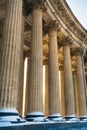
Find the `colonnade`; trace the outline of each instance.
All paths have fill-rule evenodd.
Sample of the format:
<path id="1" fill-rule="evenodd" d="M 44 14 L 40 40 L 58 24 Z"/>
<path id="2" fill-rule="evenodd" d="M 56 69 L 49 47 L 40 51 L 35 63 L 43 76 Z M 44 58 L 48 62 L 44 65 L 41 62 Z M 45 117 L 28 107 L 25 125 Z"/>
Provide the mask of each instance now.
<path id="1" fill-rule="evenodd" d="M 20 63 L 22 63 L 21 60 L 23 46 L 23 41 L 22 37 L 21 37 L 23 33 L 22 24 L 22 0 L 8 0 L 6 13 L 4 25 L 3 35 L 1 49 L 0 76 L 0 108 L 3 109 L 10 109 L 15 108 L 17 109 L 19 105 L 22 101 L 22 86 L 20 86 L 19 81 L 22 82 L 22 80 L 20 80 L 20 67 L 21 67 Z M 60 73 L 64 73 L 64 77 L 60 78 L 62 83 L 64 82 L 64 86 L 61 85 L 61 94 L 62 96 L 60 98 L 59 87 L 59 81 L 58 54 L 58 49 L 57 32 L 59 31 L 57 22 L 53 21 L 49 23 L 48 28 L 49 47 L 48 66 L 48 87 L 45 95 L 48 96 L 47 101 L 48 105 L 46 105 L 48 110 L 46 110 L 50 116 L 51 115 L 61 113 L 61 109 L 63 109 L 63 114 L 66 115 L 70 115 L 75 114 L 75 101 L 74 90 L 72 72 L 71 62 L 70 49 L 70 45 L 73 44 L 69 37 L 65 37 L 61 42 L 61 45 L 63 49 L 64 65 L 64 70 Z M 44 106 L 43 99 L 43 59 L 42 36 L 42 14 L 44 10 L 44 2 L 42 1 L 36 1 L 36 2 L 33 0 L 32 7 L 31 16 L 32 14 L 32 35 L 31 48 L 29 70 L 29 79 L 28 92 L 27 91 L 28 97 L 27 96 L 28 101 L 26 107 L 27 105 L 27 113 L 37 112 L 41 112 L 45 113 L 43 110 Z M 77 65 L 76 71 L 77 73 L 77 86 L 78 100 L 79 116 L 83 116 L 86 115 L 86 102 L 84 86 L 83 74 L 82 61 L 82 49 L 78 48 L 77 49 L 76 53 Z M 23 76 L 21 76 L 21 79 L 23 79 Z M 45 96 L 45 100 L 46 102 L 46 98 Z"/>

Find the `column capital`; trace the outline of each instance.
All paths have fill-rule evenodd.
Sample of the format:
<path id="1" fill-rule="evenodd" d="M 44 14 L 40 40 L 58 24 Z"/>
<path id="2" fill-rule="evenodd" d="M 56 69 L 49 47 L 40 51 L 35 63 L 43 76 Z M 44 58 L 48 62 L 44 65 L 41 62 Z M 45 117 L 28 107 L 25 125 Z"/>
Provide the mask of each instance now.
<path id="1" fill-rule="evenodd" d="M 72 41 L 70 37 L 66 36 L 68 37 L 66 37 L 60 42 L 60 46 L 64 46 L 62 47 L 69 45 L 67 46 L 71 46 L 72 45 Z"/>
<path id="2" fill-rule="evenodd" d="M 74 55 L 78 56 L 76 55 L 84 55 L 85 53 L 85 49 L 81 47 L 79 47 L 75 49 L 74 54 Z"/>
<path id="3" fill-rule="evenodd" d="M 31 5 L 32 10 L 33 9 L 37 9 L 38 8 L 42 10 L 43 11 L 47 10 L 46 9 L 46 7 L 44 5 L 45 0 L 32 0 Z"/>
<path id="4" fill-rule="evenodd" d="M 31 8 L 29 3 L 25 0 L 23 0 L 22 10 L 22 14 L 26 17 L 27 16 L 31 13 Z"/>
<path id="5" fill-rule="evenodd" d="M 49 22 L 48 27 L 49 32 L 52 31 L 60 31 L 59 27 L 58 29 L 58 24 L 56 20 L 52 20 L 54 21 Z"/>
<path id="6" fill-rule="evenodd" d="M 32 11 L 33 9 L 37 9 L 38 8 L 42 10 L 43 11 L 47 10 L 46 9 L 45 5 L 44 7 L 44 2 L 47 0 L 34 0 L 26 1 L 28 0 L 23 0 L 23 12 L 24 16 L 28 16 Z"/>

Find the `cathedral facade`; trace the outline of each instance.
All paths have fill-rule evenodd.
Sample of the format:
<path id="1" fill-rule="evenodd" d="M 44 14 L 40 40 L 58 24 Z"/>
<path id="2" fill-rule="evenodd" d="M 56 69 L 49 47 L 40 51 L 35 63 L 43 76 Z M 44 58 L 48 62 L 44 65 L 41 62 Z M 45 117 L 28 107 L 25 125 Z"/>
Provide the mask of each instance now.
<path id="1" fill-rule="evenodd" d="M 40 112 L 46 116 L 57 114 L 59 113 L 63 116 L 75 115 L 76 117 L 81 116 L 87 116 L 86 92 L 87 68 L 86 57 L 87 42 L 86 37 L 87 39 L 87 32 L 75 17 L 67 4 L 65 0 L 0 0 L 0 60 L 0 114 L 9 116 L 15 113 L 17 114 L 20 113 L 22 117 L 28 118 L 30 112 L 31 113 L 35 114 L 35 112 L 39 113 Z M 27 66 L 26 77 L 25 79 L 24 63 L 27 58 Z"/>

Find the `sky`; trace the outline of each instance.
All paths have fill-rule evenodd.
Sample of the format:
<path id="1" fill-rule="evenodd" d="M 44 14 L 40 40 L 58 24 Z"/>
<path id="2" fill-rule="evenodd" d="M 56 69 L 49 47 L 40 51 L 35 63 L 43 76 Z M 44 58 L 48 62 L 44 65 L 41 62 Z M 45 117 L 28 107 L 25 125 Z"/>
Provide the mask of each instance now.
<path id="1" fill-rule="evenodd" d="M 66 0 L 69 6 L 76 17 L 85 28 L 87 29 L 87 0 Z"/>

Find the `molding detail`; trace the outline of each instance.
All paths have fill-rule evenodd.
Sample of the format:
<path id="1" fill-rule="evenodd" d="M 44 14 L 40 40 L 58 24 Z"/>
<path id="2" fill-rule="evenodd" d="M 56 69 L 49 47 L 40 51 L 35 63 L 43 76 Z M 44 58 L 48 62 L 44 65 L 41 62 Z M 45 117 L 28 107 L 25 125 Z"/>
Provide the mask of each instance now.
<path id="1" fill-rule="evenodd" d="M 71 31 L 72 33 L 73 31 L 73 35 L 74 34 L 81 40 L 83 40 L 84 39 L 86 35 L 86 31 L 83 27 L 75 17 L 73 14 L 66 1 L 62 0 L 57 1 L 59 0 L 50 0 L 50 2 L 52 6 L 56 11 L 56 12 L 60 17 L 64 23 L 68 26 Z M 66 12 L 70 11 L 69 12 L 69 13 Z"/>

